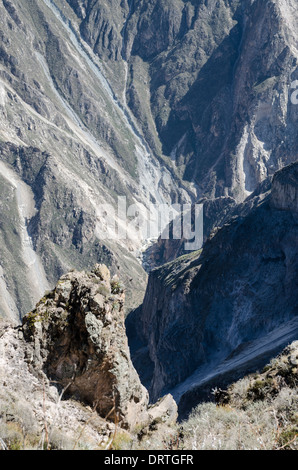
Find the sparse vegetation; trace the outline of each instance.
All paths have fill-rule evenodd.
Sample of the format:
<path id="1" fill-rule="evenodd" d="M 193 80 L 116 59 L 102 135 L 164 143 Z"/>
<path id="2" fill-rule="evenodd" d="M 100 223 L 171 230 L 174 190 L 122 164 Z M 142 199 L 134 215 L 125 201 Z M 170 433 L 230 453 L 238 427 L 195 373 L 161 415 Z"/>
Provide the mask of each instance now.
<path id="1" fill-rule="evenodd" d="M 131 450 L 133 442 L 133 440 L 132 436 L 122 431 L 117 434 L 116 435 L 113 441 L 111 446 L 111 450 Z"/>
<path id="2" fill-rule="evenodd" d="M 18 399 L 13 392 L 5 398 L 0 394 L 0 433 L 1 443 L 9 450 L 38 449 L 65 450 L 71 449 L 106 450 L 148 450 L 152 449 L 171 450 L 298 450 L 298 426 L 297 369 L 295 364 L 291 364 L 292 351 L 289 346 L 283 353 L 264 368 L 261 373 L 248 376 L 232 385 L 223 393 L 214 393 L 218 400 L 224 398 L 224 402 L 207 402 L 198 405 L 183 423 L 164 429 L 161 424 L 152 424 L 148 427 L 139 425 L 129 432 L 118 427 L 116 422 L 115 429 L 109 422 L 110 434 L 102 435 L 98 434 L 97 441 L 89 439 L 90 427 L 99 419 L 95 411 L 87 411 L 83 404 L 76 403 L 71 406 L 81 407 L 88 416 L 83 427 L 65 433 L 59 424 L 59 407 L 64 406 L 60 396 L 54 407 L 55 411 L 53 420 L 44 409 L 38 423 L 32 410 L 24 400 Z"/>
<path id="3" fill-rule="evenodd" d="M 112 294 L 118 294 L 123 293 L 125 288 L 122 282 L 117 278 L 111 280 L 111 290 Z"/>
<path id="4" fill-rule="evenodd" d="M 297 390 L 298 380 L 297 369 L 291 362 L 291 346 L 285 352 L 263 369 L 262 373 L 249 376 L 230 386 L 223 396 L 228 404 L 216 403 L 204 403 L 199 405 L 191 414 L 188 420 L 183 423 L 182 427 L 184 436 L 183 447 L 187 449 L 200 450 L 298 450 L 298 409 Z"/>
<path id="5" fill-rule="evenodd" d="M 34 309 L 34 310 L 27 314 L 26 317 L 30 327 L 31 328 L 37 323 L 39 323 L 47 320 L 48 318 L 48 311 L 46 310 L 41 310 Z"/>
<path id="6" fill-rule="evenodd" d="M 109 296 L 110 294 L 110 292 L 108 288 L 103 284 L 101 284 L 97 289 L 97 293 L 103 295 L 105 297 Z"/>

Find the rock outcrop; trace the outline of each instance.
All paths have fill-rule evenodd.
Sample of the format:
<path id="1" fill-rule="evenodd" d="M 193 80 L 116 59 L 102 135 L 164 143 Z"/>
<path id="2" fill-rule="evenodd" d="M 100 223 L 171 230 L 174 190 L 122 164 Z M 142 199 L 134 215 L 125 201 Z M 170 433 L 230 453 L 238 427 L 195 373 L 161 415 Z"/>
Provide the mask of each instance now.
<path id="1" fill-rule="evenodd" d="M 14 344 L 18 349 L 18 365 L 13 373 L 15 384 L 21 390 L 27 386 L 21 379 L 25 375 L 34 377 L 33 381 L 40 384 L 47 383 L 57 395 L 63 394 L 65 399 L 72 399 L 91 408 L 102 423 L 111 423 L 112 427 L 106 426 L 106 435 L 115 425 L 130 432 L 138 428 L 144 429 L 154 422 L 166 427 L 176 422 L 177 416 L 177 406 L 170 394 L 166 396 L 157 404 L 149 406 L 148 392 L 141 383 L 137 373 L 131 361 L 124 321 L 124 288 L 118 278 L 110 276 L 108 268 L 104 265 L 96 265 L 90 273 L 73 271 L 61 277 L 55 289 L 44 296 L 34 309 L 24 317 L 22 326 L 13 328 L 6 325 L 1 332 L 2 364 L 4 372 L 11 364 L 12 357 L 7 352 Z M 18 383 L 19 367 L 22 371 Z"/>
<path id="2" fill-rule="evenodd" d="M 273 180 L 272 195 L 272 199 L 271 203 L 273 207 L 279 210 L 286 210 L 298 213 L 298 168 L 297 163 L 289 167 L 284 169 L 277 174 Z"/>
<path id="3" fill-rule="evenodd" d="M 68 393 L 95 408 L 101 417 L 115 420 L 115 416 L 129 428 L 146 421 L 148 398 L 146 389 L 140 384 L 138 376 L 130 360 L 124 322 L 124 297 L 123 288 L 118 279 L 110 279 L 109 270 L 103 265 L 97 265 L 90 274 L 75 272 L 69 273 L 60 279 L 54 291 L 40 301 L 35 310 L 25 316 L 23 322 L 23 332 L 28 342 L 28 361 L 33 368 L 43 370 L 50 378 L 68 389 Z"/>
<path id="4" fill-rule="evenodd" d="M 103 419 L 88 406 L 83 406 L 80 402 L 65 398 L 63 391 L 56 382 L 51 382 L 44 373 L 33 374 L 27 362 L 27 349 L 28 345 L 24 338 L 22 331 L 18 328 L 12 328 L 10 323 L 0 321 L 0 426 L 1 448 L 14 450 L 29 449 L 57 449 L 61 450 L 107 448 L 114 432 L 114 424 Z"/>
<path id="5" fill-rule="evenodd" d="M 298 251 L 297 199 L 292 200 L 297 186 L 297 163 L 287 167 L 276 174 L 273 183 L 273 189 L 249 199 L 237 209 L 242 214 L 235 217 L 207 241 L 202 252 L 189 254 L 153 271 L 150 276 L 144 303 L 127 321 L 129 335 L 136 367 L 151 393 L 152 399 L 170 389 L 177 401 L 184 402 L 184 411 L 192 406 L 218 382 L 238 379 L 237 374 L 244 375 L 248 370 L 256 368 L 264 361 L 291 341 L 297 339 L 298 315 L 297 265 Z M 193 390 L 194 402 L 189 399 Z M 183 395 L 187 392 L 187 399 L 183 400 Z M 142 366 L 146 363 L 143 377 Z M 151 363 L 151 377 L 148 372 Z"/>

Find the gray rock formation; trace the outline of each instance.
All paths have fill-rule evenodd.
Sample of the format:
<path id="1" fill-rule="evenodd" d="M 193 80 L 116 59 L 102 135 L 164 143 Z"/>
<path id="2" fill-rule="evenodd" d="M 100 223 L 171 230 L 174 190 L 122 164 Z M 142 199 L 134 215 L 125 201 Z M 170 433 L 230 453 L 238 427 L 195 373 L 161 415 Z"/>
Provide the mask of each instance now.
<path id="1" fill-rule="evenodd" d="M 0 105 L 1 253 L 1 302 L 1 316 L 17 318 L 29 311 L 48 288 L 54 286 L 61 275 L 72 268 L 90 268 L 96 261 L 107 263 L 113 272 L 132 280 L 128 286 L 127 307 L 139 305 L 144 294 L 146 274 L 137 258 L 143 239 L 131 240 L 131 232 L 125 240 L 111 240 L 105 229 L 105 219 L 100 208 L 102 204 L 109 204 L 117 214 L 117 196 L 127 196 L 127 206 L 135 202 L 143 209 L 151 202 L 170 202 L 172 197 L 188 201 L 189 195 L 152 156 L 127 107 L 119 101 L 105 76 L 98 58 L 70 26 L 54 3 L 49 1 L 27 2 L 21 0 L 13 4 L 8 0 L 0 3 L 1 25 L 0 80 Z M 27 285 L 27 299 L 22 295 Z"/>
<path id="2" fill-rule="evenodd" d="M 146 282 L 146 274 L 138 261 L 144 240 L 103 240 L 104 220 L 98 209 L 101 203 L 109 203 L 116 209 L 118 196 L 126 196 L 129 203 L 138 203 L 143 210 L 150 203 L 193 202 L 201 198 L 218 198 L 218 206 L 232 198 L 240 203 L 279 168 L 297 159 L 297 106 L 291 100 L 292 84 L 297 78 L 297 11 L 293 0 L 240 0 L 196 2 L 178 0 L 120 1 L 114 0 L 110 2 L 81 0 L 5 0 L 0 3 L 1 26 L 0 31 L 0 180 L 1 188 L 0 267 L 0 315 L 16 319 L 31 309 L 47 288 L 54 285 L 61 275 L 73 267 L 90 269 L 95 262 L 107 263 L 114 273 L 132 279 L 127 295 L 127 309 L 141 304 Z M 170 259 L 175 254 L 169 246 L 160 261 Z"/>
<path id="3" fill-rule="evenodd" d="M 154 422 L 160 423 L 166 427 L 176 422 L 177 416 L 177 406 L 172 397 L 167 395 L 154 405 L 149 405 L 148 392 L 142 385 L 130 357 L 124 322 L 124 302 L 125 296 L 122 285 L 118 278 L 110 276 L 110 272 L 105 265 L 96 265 L 90 273 L 73 271 L 61 277 L 55 289 L 42 298 L 34 310 L 24 317 L 22 326 L 15 328 L 7 324 L 1 326 L 0 331 L 1 367 L 7 371 L 9 367 L 14 368 L 13 376 L 15 383 L 11 386 L 27 393 L 29 376 L 34 383 L 47 387 L 47 395 L 63 396 L 63 400 L 73 400 L 92 410 L 100 421 L 105 435 L 111 434 L 114 426 L 131 431 L 148 427 Z M 9 351 L 15 346 L 18 350 L 17 364 Z M 0 395 L 0 407 L 5 404 L 4 398 Z M 31 413 L 36 404 L 30 400 Z M 18 369 L 22 371 L 18 380 Z M 1 373 L 0 380 L 5 380 Z M 8 387 L 8 381 L 3 385 Z"/>
<path id="4" fill-rule="evenodd" d="M 297 164 L 293 164 L 290 168 L 286 168 L 279 172 L 275 177 L 273 181 L 272 195 L 272 199 L 271 203 L 272 207 L 279 210 L 283 210 L 290 211 L 298 213 L 298 169 Z"/>
<path id="5" fill-rule="evenodd" d="M 183 240 L 158 242 L 143 258 L 149 268 L 172 261 L 151 274 L 144 304 L 126 322 L 134 342 L 135 364 L 155 400 L 171 389 L 184 410 L 219 375 L 223 381 L 257 364 L 296 333 L 297 291 L 297 182 L 297 125 L 298 107 L 291 95 L 298 76 L 297 8 L 294 0 L 211 0 L 194 2 L 185 0 L 110 0 L 1 0 L 0 11 L 0 316 L 19 323 L 29 310 L 23 327 L 31 371 L 44 371 L 71 394 L 95 406 L 103 418 L 116 411 L 125 426 L 130 427 L 147 412 L 146 395 L 131 364 L 124 332 L 124 314 L 142 303 L 148 276 L 140 262 L 147 243 L 130 223 L 126 239 L 114 239 L 107 217 L 120 228 L 123 214 L 117 212 L 118 197 L 125 196 L 128 204 L 136 204 L 141 214 L 152 204 L 205 202 L 205 245 L 202 252 L 184 255 Z M 120 290 L 114 293 L 107 273 L 79 274 L 82 269 L 90 270 L 95 263 L 107 263 L 113 276 L 118 274 L 127 287 L 125 308 Z M 51 294 L 43 295 L 60 279 L 60 283 Z M 79 270 L 61 278 L 71 268 Z M 102 397 L 98 405 L 97 387 Z M 32 311 L 39 298 L 44 299 Z"/>
<path id="6" fill-rule="evenodd" d="M 105 421 L 90 408 L 72 400 L 66 400 L 63 392 L 57 388 L 57 384 L 50 381 L 45 374 L 37 376 L 31 372 L 27 362 L 27 344 L 22 333 L 18 328 L 13 328 L 10 323 L 0 321 L 0 430 L 2 442 L 5 441 L 8 448 L 19 450 L 23 448 L 44 450 L 48 448 L 65 450 L 80 449 L 107 448 L 114 431 L 113 423 Z"/>
<path id="7" fill-rule="evenodd" d="M 130 428 L 148 420 L 147 406 L 148 402 L 148 393 L 140 383 L 138 376 L 130 360 L 124 324 L 124 292 L 118 279 L 111 279 L 109 270 L 103 265 L 97 265 L 91 274 L 74 272 L 61 277 L 54 291 L 40 301 L 35 310 L 25 316 L 23 322 L 24 336 L 28 342 L 27 361 L 34 370 L 43 371 L 63 388 L 67 388 L 68 393 L 97 410 L 101 417 L 114 421 L 119 421 Z"/>
<path id="8" fill-rule="evenodd" d="M 148 287 L 143 306 L 131 315 L 127 322 L 135 366 L 149 389 L 153 400 L 166 391 L 171 391 L 185 413 L 201 398 L 207 396 L 213 386 L 235 380 L 249 370 L 257 368 L 272 355 L 291 341 L 297 339 L 298 329 L 297 264 L 298 256 L 297 163 L 284 168 L 274 176 L 271 190 L 256 195 L 237 208 L 240 214 L 211 236 L 200 253 L 192 253 L 153 271 L 150 275 Z M 149 371 L 147 363 L 151 365 L 151 377 Z"/>
<path id="9" fill-rule="evenodd" d="M 293 0 L 243 0 L 196 2 L 176 0 L 132 1 L 114 2 L 110 11 L 100 2 L 80 2 L 67 0 L 76 15 L 77 28 L 96 54 L 105 61 L 112 81 L 121 64 L 123 69 L 125 99 L 139 121 L 147 141 L 155 153 L 162 158 L 169 157 L 174 164 L 174 170 L 183 179 L 197 184 L 200 196 L 232 196 L 239 201 L 252 192 L 258 184 L 285 164 L 295 160 L 298 155 L 294 129 L 297 125 L 297 108 L 291 101 L 291 84 L 297 77 L 297 9 Z"/>

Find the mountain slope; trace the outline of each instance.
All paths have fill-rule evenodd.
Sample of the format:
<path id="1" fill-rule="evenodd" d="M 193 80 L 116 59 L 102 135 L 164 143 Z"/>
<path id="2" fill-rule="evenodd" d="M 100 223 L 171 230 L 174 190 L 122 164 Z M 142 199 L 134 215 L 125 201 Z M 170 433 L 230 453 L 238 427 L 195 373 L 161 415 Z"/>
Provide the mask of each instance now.
<path id="1" fill-rule="evenodd" d="M 172 162 L 176 171 L 183 180 L 195 182 L 200 196 L 231 196 L 239 200 L 251 193 L 262 180 L 297 157 L 297 144 L 294 130 L 297 125 L 297 109 L 291 102 L 291 84 L 297 77 L 297 10 L 292 0 L 256 1 L 241 0 L 194 2 L 178 0 L 126 1 L 119 3 L 114 1 L 111 10 L 102 2 L 67 0 L 76 15 L 77 29 L 103 62 L 112 80 L 116 77 L 120 99 L 124 87 L 125 99 L 139 121 L 145 136 L 154 153 L 167 163 Z M 118 70 L 122 71 L 121 80 L 118 80 Z"/>
<path id="2" fill-rule="evenodd" d="M 297 78 L 297 14 L 293 0 L 218 1 L 114 0 L 108 4 L 102 0 L 0 0 L 0 94 L 1 232 L 0 263 L 1 315 L 17 318 L 34 305 L 48 284 L 52 287 L 61 274 L 72 268 L 89 268 L 97 261 L 107 263 L 115 273 L 120 270 L 127 279 L 128 309 L 139 305 L 142 301 L 147 276 L 138 259 L 147 242 L 139 236 L 118 241 L 106 236 L 101 204 L 110 204 L 117 213 L 117 196 L 126 196 L 128 204 L 137 203 L 142 214 L 150 204 L 191 203 L 203 197 L 208 200 L 224 196 L 227 203 L 224 208 L 228 215 L 230 202 L 241 202 L 278 169 L 297 159 L 297 106 L 291 100 L 292 84 Z M 24 213 L 18 188 L 31 200 L 29 214 Z M 24 285 L 28 286 L 28 297 L 24 298 Z"/>
<path id="3" fill-rule="evenodd" d="M 142 298 L 147 276 L 136 257 L 144 240 L 112 242 L 105 235 L 103 215 L 100 209 L 100 204 L 109 204 L 117 210 L 117 196 L 126 196 L 128 204 L 138 203 L 142 209 L 150 202 L 170 202 L 172 197 L 186 201 L 190 200 L 187 192 L 177 186 L 165 169 L 152 159 L 141 136 L 125 106 L 120 104 L 115 97 L 112 89 L 102 73 L 98 60 L 83 44 L 51 2 L 19 1 L 13 3 L 7 0 L 1 2 L 0 99 L 1 118 L 0 145 L 2 186 L 1 197 L 3 237 L 6 241 L 1 247 L 1 268 L 2 308 L 1 315 L 7 315 L 10 308 L 15 319 L 29 310 L 43 293 L 48 284 L 53 285 L 61 274 L 72 267 L 88 267 L 96 261 L 106 261 L 114 272 L 121 270 L 139 283 L 127 286 L 132 298 L 132 305 L 138 305 Z M 48 279 L 37 286 L 30 269 L 38 263 L 43 266 L 41 278 Z M 13 229 L 15 241 L 13 248 L 9 247 L 7 237 Z M 24 283 L 28 286 L 28 300 L 23 299 Z M 4 188 L 10 193 L 6 203 Z M 7 222 L 7 218 L 13 213 L 15 218 Z M 27 255 L 23 248 L 28 244 Z M 26 209 L 29 197 L 31 205 Z M 18 195 L 19 187 L 24 191 Z"/>
<path id="4" fill-rule="evenodd" d="M 201 252 L 187 255 L 151 272 L 143 306 L 131 315 L 127 322 L 135 366 L 154 398 L 164 391 L 171 391 L 180 403 L 183 411 L 193 406 L 199 398 L 210 391 L 214 383 L 219 385 L 238 378 L 249 370 L 257 367 L 297 337 L 298 292 L 297 287 L 297 272 L 298 220 L 297 216 L 298 164 L 294 163 L 277 173 L 272 181 L 272 189 L 256 197 L 253 205 L 251 200 L 242 206 L 243 213 L 234 218 L 209 238 Z"/>

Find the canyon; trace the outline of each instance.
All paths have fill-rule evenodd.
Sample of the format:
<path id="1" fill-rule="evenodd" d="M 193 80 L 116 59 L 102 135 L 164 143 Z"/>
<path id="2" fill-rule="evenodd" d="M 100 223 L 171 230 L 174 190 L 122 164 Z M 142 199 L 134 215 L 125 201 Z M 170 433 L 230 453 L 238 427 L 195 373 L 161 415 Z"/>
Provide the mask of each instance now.
<path id="1" fill-rule="evenodd" d="M 70 387 L 69 394 L 92 405 L 95 399 L 91 391 L 81 388 L 89 368 L 85 355 L 100 349 L 100 336 L 109 344 L 110 318 L 98 320 L 97 316 L 109 314 L 114 301 L 120 308 L 121 328 L 114 317 L 114 342 L 126 352 L 123 370 L 138 390 L 129 400 L 120 372 L 119 411 L 124 428 L 136 427 L 137 403 L 149 423 L 150 406 L 165 396 L 172 417 L 176 414 L 173 396 L 182 419 L 200 402 L 211 398 L 211 390 L 218 386 L 224 387 L 259 368 L 297 337 L 298 290 L 297 286 L 298 206 L 297 141 L 298 108 L 295 98 L 295 85 L 298 81 L 298 13 L 295 0 L 91 0 L 0 0 L 0 317 L 5 323 L 3 337 L 20 346 L 23 361 L 28 347 L 44 380 L 58 380 L 67 388 L 69 376 L 78 366 L 82 378 Z M 161 235 L 144 237 L 138 226 L 138 217 L 145 217 L 151 207 L 190 206 L 193 210 L 199 203 L 203 208 L 203 243 L 198 251 L 185 250 L 184 238 L 164 240 Z M 94 306 L 96 278 L 93 266 L 107 266 L 109 282 L 115 277 L 125 286 L 125 298 L 100 299 L 102 306 Z M 53 324 L 37 321 L 35 334 L 26 337 L 26 319 L 40 307 L 48 322 L 43 303 L 50 305 Z M 71 338 L 80 336 L 85 353 L 67 357 L 60 334 L 65 327 Z M 61 282 L 73 287 L 61 307 L 56 296 Z M 123 216 L 130 220 L 126 237 L 113 237 L 112 225 L 123 230 Z M 132 213 L 120 213 L 119 200 L 134 209 Z M 99 415 L 103 420 L 111 408 L 111 401 Z M 111 367 L 124 358 L 108 356 Z M 58 344 L 61 357 L 56 356 L 52 344 Z M 103 365 L 99 362 L 90 366 L 93 372 Z M 54 391 L 48 381 L 47 398 Z"/>
<path id="2" fill-rule="evenodd" d="M 225 387 L 249 371 L 259 370 L 287 345 L 296 339 L 298 332 L 297 262 L 298 233 L 297 216 L 298 163 L 294 163 L 277 172 L 266 191 L 258 191 L 236 209 L 232 218 L 208 238 L 202 250 L 183 256 L 156 269 L 151 272 L 144 301 L 141 307 L 133 312 L 127 319 L 127 328 L 134 363 L 153 400 L 165 392 L 171 393 L 180 405 L 180 413 L 186 415 L 197 402 L 212 398 L 212 389 L 218 386 Z"/>

